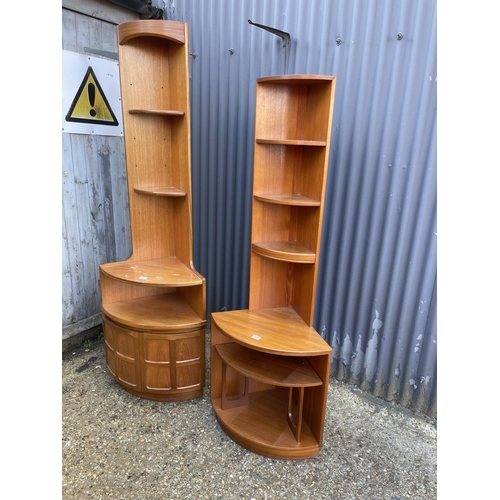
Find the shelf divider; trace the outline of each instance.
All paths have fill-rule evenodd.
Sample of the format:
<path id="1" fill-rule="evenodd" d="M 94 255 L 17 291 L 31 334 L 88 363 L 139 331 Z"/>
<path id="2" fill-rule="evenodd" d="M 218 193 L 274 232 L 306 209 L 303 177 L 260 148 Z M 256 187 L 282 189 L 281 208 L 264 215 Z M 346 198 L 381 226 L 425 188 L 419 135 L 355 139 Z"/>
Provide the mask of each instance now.
<path id="1" fill-rule="evenodd" d="M 321 202 L 304 196 L 299 194 L 255 194 L 254 198 L 262 202 L 275 204 L 295 206 L 306 206 L 317 207 L 321 205 Z"/>
<path id="2" fill-rule="evenodd" d="M 255 143 L 262 144 L 280 145 L 303 146 L 309 146 L 322 147 L 326 146 L 327 142 L 325 141 L 308 140 L 298 139 L 269 139 L 257 138 Z"/>
<path id="3" fill-rule="evenodd" d="M 185 116 L 185 111 L 167 110 L 142 109 L 130 109 L 128 112 L 133 115 L 151 115 L 166 116 L 181 117 Z"/>
<path id="4" fill-rule="evenodd" d="M 188 194 L 186 192 L 172 186 L 157 186 L 155 187 L 134 187 L 134 191 L 137 193 L 142 194 L 154 196 L 175 197 L 184 197 Z"/>
<path id="5" fill-rule="evenodd" d="M 259 255 L 270 258 L 289 262 L 314 264 L 316 260 L 316 254 L 299 243 L 294 241 L 277 241 L 275 242 L 256 242 L 252 243 L 252 250 Z"/>
<path id="6" fill-rule="evenodd" d="M 322 384 L 321 380 L 304 357 L 290 357 L 273 355 L 246 348 L 236 343 L 229 343 L 227 344 L 221 344 L 216 346 L 217 351 L 221 357 L 227 364 L 246 377 L 265 383 L 285 387 L 307 387 L 318 386 Z"/>

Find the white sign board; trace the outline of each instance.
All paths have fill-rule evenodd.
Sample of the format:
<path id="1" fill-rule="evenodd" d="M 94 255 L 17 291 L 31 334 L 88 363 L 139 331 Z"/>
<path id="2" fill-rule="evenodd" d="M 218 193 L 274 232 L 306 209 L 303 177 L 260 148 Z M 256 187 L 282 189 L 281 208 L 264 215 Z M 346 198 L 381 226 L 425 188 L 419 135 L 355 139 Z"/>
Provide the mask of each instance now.
<path id="1" fill-rule="evenodd" d="M 123 136 L 123 126 L 118 62 L 63 50 L 62 57 L 62 133 L 115 136 Z"/>

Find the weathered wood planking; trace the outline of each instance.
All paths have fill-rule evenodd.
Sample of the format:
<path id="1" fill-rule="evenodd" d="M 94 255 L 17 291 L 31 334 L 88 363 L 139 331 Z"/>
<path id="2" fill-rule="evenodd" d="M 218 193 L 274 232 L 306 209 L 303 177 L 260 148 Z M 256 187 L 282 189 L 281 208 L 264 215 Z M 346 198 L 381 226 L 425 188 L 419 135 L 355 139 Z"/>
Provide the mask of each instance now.
<path id="1" fill-rule="evenodd" d="M 125 158 L 123 138 L 62 133 L 62 319 L 63 339 L 95 326 L 101 322 L 100 307 L 101 302 L 98 267 L 100 263 L 126 259 L 131 254 L 130 226 Z M 114 24 L 62 9 L 62 49 L 86 54 L 85 47 L 117 53 L 116 28 Z"/>

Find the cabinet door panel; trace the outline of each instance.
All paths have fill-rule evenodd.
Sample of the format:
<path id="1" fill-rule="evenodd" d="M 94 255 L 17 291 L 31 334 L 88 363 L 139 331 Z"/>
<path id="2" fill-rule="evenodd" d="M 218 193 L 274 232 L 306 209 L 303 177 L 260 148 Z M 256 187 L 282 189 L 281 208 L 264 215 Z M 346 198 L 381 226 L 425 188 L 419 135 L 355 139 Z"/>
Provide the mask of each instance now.
<path id="1" fill-rule="evenodd" d="M 175 340 L 175 361 L 184 361 L 199 360 L 201 355 L 200 343 L 200 339 L 198 333 L 196 336 L 189 338 L 183 338 Z"/>
<path id="2" fill-rule="evenodd" d="M 171 369 L 170 365 L 147 365 L 145 368 L 145 382 L 147 390 L 162 391 L 167 391 L 172 389 L 171 373 Z"/>
<path id="3" fill-rule="evenodd" d="M 170 346 L 170 342 L 166 338 L 166 336 L 145 335 L 144 344 L 144 356 L 146 362 L 163 363 L 170 364 L 170 357 L 171 353 Z"/>
<path id="4" fill-rule="evenodd" d="M 183 389 L 199 387 L 201 384 L 201 367 L 200 363 L 191 364 L 176 366 L 176 389 Z"/>

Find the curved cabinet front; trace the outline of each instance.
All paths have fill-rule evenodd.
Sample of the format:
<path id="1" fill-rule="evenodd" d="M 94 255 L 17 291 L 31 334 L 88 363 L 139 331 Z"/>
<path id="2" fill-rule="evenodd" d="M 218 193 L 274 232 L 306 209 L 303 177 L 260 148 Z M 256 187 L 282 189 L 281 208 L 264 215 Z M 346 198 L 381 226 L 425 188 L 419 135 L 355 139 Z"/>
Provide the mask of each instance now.
<path id="1" fill-rule="evenodd" d="M 188 400 L 202 396 L 205 383 L 205 327 L 190 332 L 172 333 L 138 331 L 120 326 L 103 315 L 103 323 L 107 368 L 114 380 L 130 393 L 141 398 L 167 402 Z"/>

